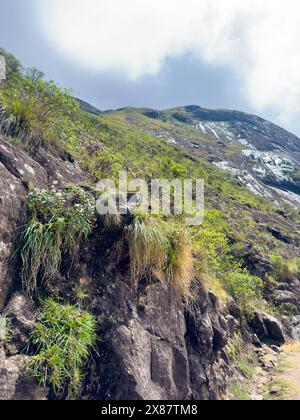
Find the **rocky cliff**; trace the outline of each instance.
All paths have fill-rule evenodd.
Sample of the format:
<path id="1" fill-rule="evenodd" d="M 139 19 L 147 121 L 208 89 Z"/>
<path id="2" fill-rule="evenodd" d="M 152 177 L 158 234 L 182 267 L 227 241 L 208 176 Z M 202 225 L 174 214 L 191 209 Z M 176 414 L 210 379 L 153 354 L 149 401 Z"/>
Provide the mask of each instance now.
<path id="1" fill-rule="evenodd" d="M 228 321 L 218 308 L 218 298 L 212 293 L 208 294 L 199 284 L 193 308 L 186 309 L 180 303 L 170 287 L 159 283 L 143 287 L 137 292 L 133 292 L 128 274 L 121 275 L 116 266 L 112 247 L 122 233 L 117 231 L 109 234 L 99 225 L 89 240 L 80 251 L 72 270 L 60 291 L 66 298 L 75 284 L 85 284 L 90 294 L 85 304 L 96 316 L 100 327 L 99 336 L 102 340 L 99 350 L 99 356 L 95 355 L 89 366 L 82 397 L 93 399 L 218 399 L 226 389 L 226 377 L 230 371 L 223 349 L 226 345 L 229 335 Z M 33 303 L 24 295 L 20 281 L 20 262 L 18 256 L 18 244 L 19 230 L 26 220 L 25 198 L 29 184 L 39 188 L 60 187 L 79 183 L 84 180 L 84 174 L 73 164 L 53 157 L 45 152 L 38 154 L 33 158 L 0 138 L 1 223 L 0 227 L 1 243 L 0 261 L 1 265 L 1 313 L 12 321 L 12 341 L 1 351 L 0 364 L 0 399 L 47 399 L 48 390 L 40 388 L 32 378 L 28 379 L 23 370 L 30 356 L 23 355 L 34 327 L 36 310 Z"/>
<path id="2" fill-rule="evenodd" d="M 0 85 L 0 399 L 95 399 L 214 400 L 223 398 L 228 384 L 248 375 L 252 365 L 259 362 L 259 353 L 267 354 L 266 345 L 278 349 L 288 337 L 299 338 L 300 285 L 299 236 L 300 229 L 297 202 L 290 200 L 292 183 L 297 197 L 298 138 L 263 120 L 246 114 L 223 111 L 210 111 L 194 106 L 165 111 L 127 109 L 103 113 L 85 103 L 74 100 L 67 91 L 43 79 L 43 74 L 36 69 L 24 69 L 16 58 L 2 50 L 8 64 L 7 81 Z M 150 179 L 204 179 L 206 184 L 205 222 L 195 227 L 188 227 L 178 215 L 153 215 L 138 208 L 125 215 L 100 216 L 96 211 L 97 182 L 105 177 L 117 181 L 120 171 L 127 171 L 130 179 L 143 178 L 150 184 Z M 288 177 L 289 187 L 270 187 L 275 170 Z M 240 172 L 226 171 L 225 159 L 248 171 L 246 188 Z M 293 161 L 293 168 L 277 159 L 279 155 Z M 276 154 L 274 163 L 269 161 L 270 154 Z M 258 182 L 262 189 L 251 192 Z M 248 156 L 249 149 L 256 157 Z"/>
<path id="3" fill-rule="evenodd" d="M 74 286 L 82 285 L 88 292 L 83 305 L 97 317 L 99 342 L 97 350 L 88 364 L 80 398 L 104 400 L 131 399 L 160 400 L 217 400 L 225 394 L 227 382 L 234 374 L 226 346 L 236 333 L 244 332 L 246 340 L 252 341 L 251 331 L 243 329 L 240 309 L 233 303 L 221 310 L 216 294 L 208 292 L 198 283 L 196 293 L 197 297 L 191 306 L 185 307 L 180 303 L 172 288 L 164 283 L 142 284 L 136 292 L 132 288 L 126 264 L 121 267 L 116 264 L 114 246 L 122 236 L 122 227 L 107 232 L 99 220 L 89 239 L 79 250 L 70 272 L 68 262 L 62 270 L 62 282 L 57 293 L 64 299 L 74 299 Z M 37 311 L 37 306 L 23 293 L 20 278 L 20 262 L 18 254 L 19 230 L 26 220 L 25 198 L 28 192 L 28 184 L 40 188 L 60 188 L 84 181 L 87 176 L 74 164 L 52 156 L 43 150 L 32 157 L 0 138 L 1 223 L 0 227 L 1 243 L 1 316 L 9 317 L 11 324 L 11 340 L 0 352 L 0 399 L 45 399 L 54 397 L 50 390 L 39 386 L 33 377 L 25 369 L 31 356 L 27 355 L 29 338 L 34 328 Z M 266 315 L 257 317 L 252 329 L 262 340 L 269 339 L 278 344 L 284 342 L 283 327 Z"/>

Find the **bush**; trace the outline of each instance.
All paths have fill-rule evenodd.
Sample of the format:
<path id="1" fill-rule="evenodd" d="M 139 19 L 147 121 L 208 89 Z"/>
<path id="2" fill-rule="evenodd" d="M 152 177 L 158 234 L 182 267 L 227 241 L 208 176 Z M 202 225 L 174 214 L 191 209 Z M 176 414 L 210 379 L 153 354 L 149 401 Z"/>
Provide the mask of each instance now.
<path id="1" fill-rule="evenodd" d="M 78 394 L 83 377 L 83 369 L 96 343 L 96 321 L 93 316 L 70 305 L 61 305 L 50 299 L 45 301 L 35 329 L 31 336 L 30 342 L 38 354 L 31 359 L 29 368 L 33 370 L 34 375 L 43 386 L 50 385 L 57 397 L 67 396 L 68 399 L 74 397 Z"/>
<path id="2" fill-rule="evenodd" d="M 22 233 L 21 244 L 22 242 L 21 256 L 23 265 L 22 268 L 22 279 L 24 289 L 28 295 L 33 296 L 36 294 L 39 284 L 39 276 L 41 279 L 41 284 L 47 286 L 51 280 L 58 276 L 63 252 L 75 252 L 76 246 L 82 239 L 86 240 L 92 229 L 95 218 L 95 204 L 93 199 L 80 189 L 73 189 L 60 192 L 40 190 L 35 189 L 28 194 L 27 201 L 29 216 Z"/>
<path id="3" fill-rule="evenodd" d="M 224 280 L 228 291 L 238 303 L 243 311 L 246 313 L 250 313 L 257 305 L 261 300 L 262 302 L 263 283 L 261 279 L 248 273 L 247 270 L 237 270 L 239 271 L 228 272 L 225 276 Z"/>
<path id="4" fill-rule="evenodd" d="M 285 259 L 281 256 L 277 255 L 273 255 L 271 258 L 271 262 L 273 267 L 273 277 L 278 281 L 283 282 L 287 280 L 292 277 L 299 275 L 300 271 L 300 259 L 298 258 L 289 259 Z"/>

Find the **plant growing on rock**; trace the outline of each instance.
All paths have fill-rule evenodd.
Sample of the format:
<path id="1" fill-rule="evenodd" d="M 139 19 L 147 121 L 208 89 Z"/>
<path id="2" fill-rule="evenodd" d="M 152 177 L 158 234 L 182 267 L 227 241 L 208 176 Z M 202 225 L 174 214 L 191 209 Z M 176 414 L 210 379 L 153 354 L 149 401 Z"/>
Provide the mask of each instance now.
<path id="1" fill-rule="evenodd" d="M 50 384 L 56 396 L 66 396 L 70 398 L 74 397 L 78 394 L 83 377 L 83 368 L 95 346 L 96 340 L 96 319 L 90 314 L 80 310 L 73 306 L 69 305 L 62 305 L 50 299 L 44 302 L 41 313 L 34 331 L 31 336 L 30 342 L 36 351 L 37 355 L 32 358 L 29 366 L 40 383 L 45 386 Z"/>
<path id="2" fill-rule="evenodd" d="M 23 229 L 21 241 L 22 245 L 21 253 L 22 263 L 22 277 L 23 287 L 27 294 L 31 296 L 35 295 L 40 284 L 46 286 L 59 275 L 59 270 L 63 252 L 75 252 L 77 244 L 82 240 L 86 240 L 92 229 L 95 219 L 95 205 L 94 201 L 88 194 L 81 190 L 72 188 L 74 189 L 59 192 L 34 189 L 27 197 L 28 219 Z"/>
<path id="3" fill-rule="evenodd" d="M 145 276 L 149 280 L 155 278 L 160 281 L 170 283 L 178 297 L 188 299 L 192 297 L 192 293 L 191 288 L 193 276 L 193 261 L 192 248 L 189 242 L 187 232 L 179 225 L 168 223 L 158 217 L 154 217 L 145 213 L 141 209 L 137 209 L 135 215 L 133 223 L 126 230 L 125 237 L 129 245 L 131 276 L 134 287 L 137 287 L 138 280 Z"/>

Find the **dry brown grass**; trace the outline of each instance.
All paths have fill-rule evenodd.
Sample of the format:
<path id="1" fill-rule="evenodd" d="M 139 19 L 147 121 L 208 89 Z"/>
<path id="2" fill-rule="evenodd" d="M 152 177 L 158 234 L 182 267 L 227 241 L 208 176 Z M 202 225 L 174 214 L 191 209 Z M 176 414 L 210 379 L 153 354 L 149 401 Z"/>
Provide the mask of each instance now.
<path id="1" fill-rule="evenodd" d="M 170 284 L 179 299 L 189 300 L 193 298 L 192 288 L 193 274 L 193 265 L 194 261 L 192 247 L 189 242 L 187 234 L 183 228 L 162 221 L 158 219 L 138 211 L 136 215 L 133 224 L 128 227 L 125 234 L 129 247 L 131 275 L 133 288 L 137 288 L 138 283 L 141 278 L 145 277 L 150 281 L 155 279 L 161 282 Z"/>

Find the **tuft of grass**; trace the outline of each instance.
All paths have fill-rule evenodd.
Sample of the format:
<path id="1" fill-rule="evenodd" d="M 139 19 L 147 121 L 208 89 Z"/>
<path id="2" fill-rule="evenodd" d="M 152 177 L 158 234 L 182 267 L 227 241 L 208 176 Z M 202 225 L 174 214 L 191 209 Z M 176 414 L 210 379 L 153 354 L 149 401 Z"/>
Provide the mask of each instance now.
<path id="1" fill-rule="evenodd" d="M 94 223 L 95 215 L 95 205 L 93 200 L 81 189 L 73 189 L 62 192 L 39 190 L 35 189 L 27 195 L 27 205 L 29 213 L 27 222 L 23 229 L 21 241 L 22 245 L 21 253 L 22 263 L 22 278 L 23 288 L 29 296 L 34 296 L 36 293 L 40 284 L 46 286 L 58 276 L 63 252 L 75 252 L 77 245 L 81 239 L 86 239 L 91 231 Z"/>
<path id="2" fill-rule="evenodd" d="M 84 366 L 91 354 L 96 342 L 96 321 L 94 317 L 88 313 L 70 305 L 62 305 L 49 298 L 44 302 L 41 313 L 34 331 L 31 336 L 30 342 L 38 354 L 31 359 L 29 366 L 37 380 L 44 386 L 49 385 L 57 397 L 67 396 L 68 399 L 76 396 L 79 392 L 84 373 L 83 370 Z"/>
<path id="3" fill-rule="evenodd" d="M 174 229 L 174 231 L 171 235 L 168 257 L 167 274 L 167 278 L 175 290 L 178 296 L 182 296 L 188 299 L 193 299 L 192 288 L 192 283 L 194 276 L 193 274 L 194 260 L 192 247 L 189 241 L 185 230 L 181 229 Z"/>
<path id="4" fill-rule="evenodd" d="M 251 379 L 255 374 L 255 368 L 247 358 L 242 358 L 236 362 L 236 366 L 241 372 L 241 373 L 249 379 Z"/>
<path id="5" fill-rule="evenodd" d="M 129 245 L 130 258 L 131 276 L 134 288 L 136 287 L 139 279 L 145 276 L 150 280 L 156 274 L 157 277 L 163 277 L 167 264 L 167 254 L 169 247 L 168 239 L 165 231 L 157 219 L 138 209 L 135 214 L 135 218 L 133 223 L 127 230 L 126 235 Z"/>
<path id="6" fill-rule="evenodd" d="M 169 283 L 173 288 L 179 298 L 192 299 L 193 261 L 193 257 L 192 248 L 189 242 L 187 232 L 178 225 L 169 224 L 159 219 L 147 214 L 140 209 L 137 209 L 133 223 L 127 228 L 125 236 L 129 246 L 130 261 L 132 284 L 136 288 L 140 279 L 145 277 L 149 280 L 156 279 L 160 281 Z"/>

